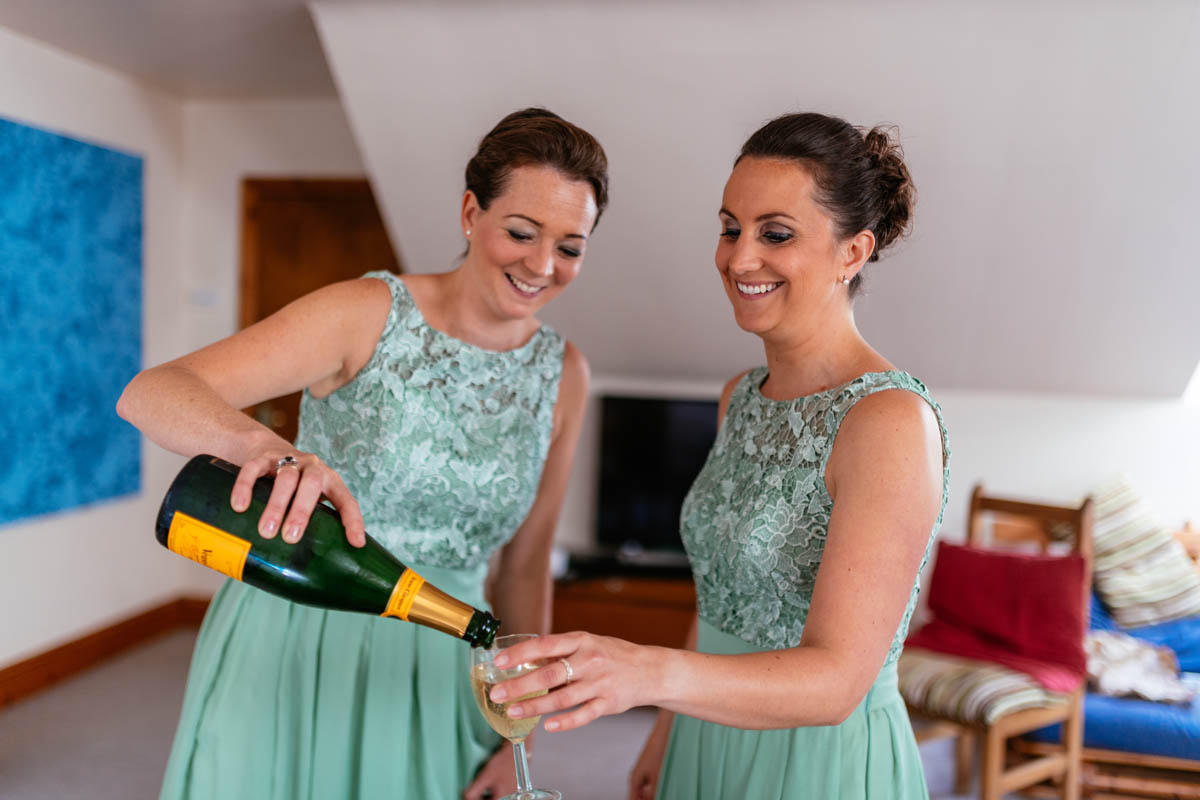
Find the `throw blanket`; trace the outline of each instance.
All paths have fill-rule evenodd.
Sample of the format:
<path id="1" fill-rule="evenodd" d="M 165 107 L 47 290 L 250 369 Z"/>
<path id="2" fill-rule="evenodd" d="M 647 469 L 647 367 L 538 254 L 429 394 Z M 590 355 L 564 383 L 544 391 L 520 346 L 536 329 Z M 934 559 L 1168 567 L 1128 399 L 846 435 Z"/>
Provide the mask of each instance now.
<path id="1" fill-rule="evenodd" d="M 1094 691 L 1113 697 L 1133 696 L 1152 701 L 1181 704 L 1189 704 L 1196 693 L 1180 680 L 1178 666 L 1174 653 L 1169 648 L 1156 646 L 1123 633 L 1108 631 L 1091 632 L 1086 639 L 1088 683 Z"/>

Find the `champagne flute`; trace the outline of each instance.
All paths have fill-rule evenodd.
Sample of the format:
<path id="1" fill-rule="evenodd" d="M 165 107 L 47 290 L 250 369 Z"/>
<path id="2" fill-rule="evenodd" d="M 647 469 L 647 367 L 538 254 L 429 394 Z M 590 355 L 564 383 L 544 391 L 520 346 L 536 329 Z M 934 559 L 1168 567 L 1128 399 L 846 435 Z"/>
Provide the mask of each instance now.
<path id="1" fill-rule="evenodd" d="M 507 714 L 509 706 L 530 698 L 546 694 L 544 690 L 500 703 L 492 701 L 489 694 L 494 685 L 538 669 L 542 664 L 526 663 L 503 669 L 495 667 L 493 659 L 500 651 L 537 637 L 537 634 L 517 634 L 496 637 L 493 648 L 472 647 L 470 651 L 470 678 L 475 699 L 485 719 L 494 730 L 513 744 L 518 790 L 500 800 L 562 800 L 561 792 L 553 790 L 534 789 L 531 783 L 524 742 L 540 720 L 541 716 L 512 719 Z"/>

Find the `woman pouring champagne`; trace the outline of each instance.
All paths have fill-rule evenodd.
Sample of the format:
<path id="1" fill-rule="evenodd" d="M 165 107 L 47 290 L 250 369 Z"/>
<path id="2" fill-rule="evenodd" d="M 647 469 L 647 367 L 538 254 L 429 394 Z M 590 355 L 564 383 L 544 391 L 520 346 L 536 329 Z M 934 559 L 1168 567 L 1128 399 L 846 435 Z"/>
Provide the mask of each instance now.
<path id="1" fill-rule="evenodd" d="M 461 265 L 447 273 L 400 277 L 380 272 L 320 289 L 229 338 L 138 375 L 125 390 L 117 410 L 162 447 L 184 454 L 210 453 L 241 468 L 228 502 L 240 513 L 249 507 L 254 479 L 274 472 L 274 487 L 258 523 L 259 535 L 297 542 L 322 495 L 338 509 L 351 544 L 362 545 L 365 530 L 430 583 L 477 608 L 484 608 L 483 584 L 490 556 L 499 553 L 494 609 L 510 632 L 548 629 L 550 543 L 578 436 L 586 396 L 587 364 L 579 351 L 534 316 L 577 277 L 593 229 L 608 201 L 605 151 L 589 133 L 544 109 L 527 109 L 506 116 L 485 136 L 468 164 L 459 222 L 468 247 Z M 302 606 L 229 580 L 213 600 L 197 641 L 181 716 L 161 794 L 163 799 L 448 798 L 504 794 L 515 784 L 513 756 L 478 715 L 468 681 L 467 646 L 441 633 L 376 617 Z M 304 389 L 296 444 L 285 441 L 237 409 Z"/>

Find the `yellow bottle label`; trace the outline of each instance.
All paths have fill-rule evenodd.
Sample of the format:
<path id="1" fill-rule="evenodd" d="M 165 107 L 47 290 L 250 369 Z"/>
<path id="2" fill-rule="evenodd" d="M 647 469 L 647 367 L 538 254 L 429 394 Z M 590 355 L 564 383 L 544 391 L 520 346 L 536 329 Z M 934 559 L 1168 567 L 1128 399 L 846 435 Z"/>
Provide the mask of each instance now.
<path id="1" fill-rule="evenodd" d="M 240 581 L 247 556 L 251 548 L 251 543 L 177 510 L 172 519 L 168 534 L 168 548 L 178 554 Z"/>
<path id="2" fill-rule="evenodd" d="M 408 622 L 408 615 L 419 591 L 425 583 L 425 579 L 407 567 L 395 585 L 382 616 L 393 616 Z"/>

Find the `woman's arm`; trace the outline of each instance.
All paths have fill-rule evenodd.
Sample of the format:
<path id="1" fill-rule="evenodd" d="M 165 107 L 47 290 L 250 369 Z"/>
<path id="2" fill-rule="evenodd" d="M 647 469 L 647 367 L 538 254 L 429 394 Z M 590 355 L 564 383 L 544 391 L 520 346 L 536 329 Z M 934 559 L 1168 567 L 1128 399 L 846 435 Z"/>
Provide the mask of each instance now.
<path id="1" fill-rule="evenodd" d="M 549 633 L 552 588 L 549 567 L 554 532 L 566 489 L 586 406 L 589 373 L 586 359 L 573 344 L 567 342 L 564 349 L 563 368 L 555 410 L 554 432 L 540 480 L 536 498 L 525 520 L 512 539 L 501 551 L 492 584 L 496 614 L 503 622 L 505 633 Z"/>
<path id="2" fill-rule="evenodd" d="M 260 520 L 260 532 L 268 538 L 280 529 L 280 522 L 294 491 L 297 499 L 283 527 L 293 542 L 306 525 L 309 512 L 324 493 L 341 511 L 351 542 L 363 542 L 361 513 L 338 476 L 311 454 L 305 454 L 238 409 L 308 387 L 321 396 L 348 382 L 369 359 L 386 321 L 391 303 L 390 290 L 381 280 L 361 279 L 329 285 L 297 300 L 271 316 L 223 340 L 182 357 L 137 374 L 118 400 L 117 413 L 162 447 L 188 456 L 206 452 L 243 466 L 230 501 L 239 512 L 249 504 L 251 485 L 258 476 L 271 473 L 278 458 L 292 454 L 300 460 L 301 470 L 282 470 L 269 503 Z"/>
<path id="3" fill-rule="evenodd" d="M 884 391 L 860 401 L 844 420 L 827 469 L 827 485 L 834 502 L 828 536 L 800 646 L 786 650 L 727 656 L 639 646 L 576 632 L 524 644 L 497 658 L 498 666 L 510 659 L 569 658 L 577 680 L 569 686 L 520 704 L 513 716 L 546 713 L 581 706 L 546 723 L 547 730 L 576 728 L 604 714 L 618 713 L 636 705 L 651 705 L 733 727 L 763 729 L 840 723 L 858 706 L 880 670 L 902 617 L 942 496 L 942 442 L 936 418 L 922 398 L 904 391 Z M 493 699 L 561 686 L 566 673 L 561 665 L 553 665 L 496 687 Z"/>

